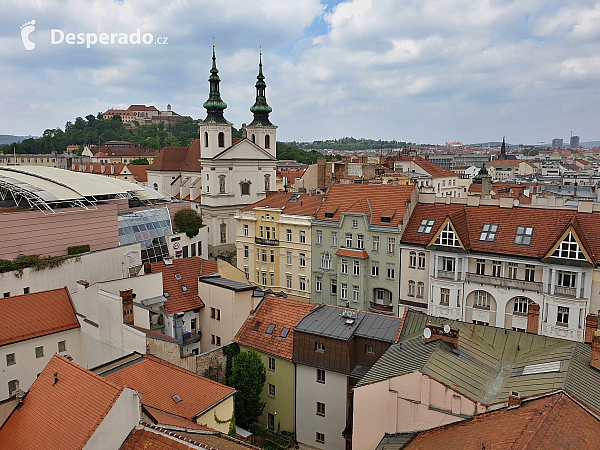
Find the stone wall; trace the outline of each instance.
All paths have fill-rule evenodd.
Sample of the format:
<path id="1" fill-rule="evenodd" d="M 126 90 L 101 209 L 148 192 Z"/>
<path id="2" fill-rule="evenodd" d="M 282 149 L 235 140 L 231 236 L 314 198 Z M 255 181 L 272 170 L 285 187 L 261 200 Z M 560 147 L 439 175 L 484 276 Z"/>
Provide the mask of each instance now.
<path id="1" fill-rule="evenodd" d="M 227 359 L 223 352 L 223 347 L 219 347 L 201 354 L 196 357 L 196 373 L 224 384 L 225 382 L 225 377 L 226 363 Z"/>

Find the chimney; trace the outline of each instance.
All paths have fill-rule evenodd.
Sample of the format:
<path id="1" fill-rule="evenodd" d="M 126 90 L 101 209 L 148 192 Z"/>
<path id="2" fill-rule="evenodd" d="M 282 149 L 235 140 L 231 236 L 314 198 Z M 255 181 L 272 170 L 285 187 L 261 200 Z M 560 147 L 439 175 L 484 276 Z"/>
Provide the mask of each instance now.
<path id="1" fill-rule="evenodd" d="M 327 181 L 326 158 L 317 158 L 317 188 L 321 189 L 325 189 L 327 186 Z"/>
<path id="2" fill-rule="evenodd" d="M 509 396 L 508 403 L 508 407 L 516 407 L 521 405 L 521 398 L 519 393 L 514 391 L 512 391 Z"/>
<path id="3" fill-rule="evenodd" d="M 482 177 L 482 185 L 481 198 L 487 198 L 490 196 L 491 190 L 491 178 L 489 175 L 485 175 L 483 176 Z"/>
<path id="4" fill-rule="evenodd" d="M 586 316 L 585 325 L 585 332 L 584 343 L 591 343 L 593 339 L 594 334 L 598 329 L 599 322 L 598 315 L 590 313 Z"/>
<path id="5" fill-rule="evenodd" d="M 427 331 L 425 331 L 425 344 L 436 340 L 442 340 L 450 344 L 455 348 L 458 348 L 459 330 L 451 329 L 449 325 L 443 325 L 443 326 L 427 323 L 426 327 L 430 332 L 429 337 L 427 337 Z"/>
<path id="6" fill-rule="evenodd" d="M 151 263 L 149 262 L 144 262 L 144 272 L 145 274 L 149 274 L 152 273 Z"/>
<path id="7" fill-rule="evenodd" d="M 600 331 L 595 331 L 592 338 L 591 347 L 591 359 L 590 364 L 594 369 L 600 370 Z"/>
<path id="8" fill-rule="evenodd" d="M 123 323 L 129 325 L 134 325 L 133 303 L 134 297 L 133 291 L 134 290 L 130 289 L 120 291 L 120 295 L 122 300 L 123 318 Z"/>
<path id="9" fill-rule="evenodd" d="M 538 334 L 539 325 L 540 305 L 533 303 L 528 305 L 527 323 L 527 327 L 526 332 L 532 334 Z"/>

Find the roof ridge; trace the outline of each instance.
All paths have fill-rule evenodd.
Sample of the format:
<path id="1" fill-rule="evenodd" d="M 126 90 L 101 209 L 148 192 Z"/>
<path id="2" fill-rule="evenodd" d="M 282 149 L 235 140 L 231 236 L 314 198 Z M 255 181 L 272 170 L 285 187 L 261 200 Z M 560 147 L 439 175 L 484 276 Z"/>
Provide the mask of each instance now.
<path id="1" fill-rule="evenodd" d="M 90 375 L 94 378 L 96 378 L 101 381 L 115 388 L 120 391 L 124 390 L 126 386 L 123 386 L 113 382 L 77 364 L 63 356 L 57 353 L 53 355 L 53 358 L 57 358 L 65 362 L 81 371 L 86 374 Z"/>

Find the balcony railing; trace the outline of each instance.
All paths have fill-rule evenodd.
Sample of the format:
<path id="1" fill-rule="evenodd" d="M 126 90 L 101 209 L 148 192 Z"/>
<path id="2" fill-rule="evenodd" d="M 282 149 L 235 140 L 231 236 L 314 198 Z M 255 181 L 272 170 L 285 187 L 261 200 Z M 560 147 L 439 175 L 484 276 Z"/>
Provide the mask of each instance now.
<path id="1" fill-rule="evenodd" d="M 450 279 L 454 280 L 455 276 L 455 271 L 439 270 L 438 271 L 438 278 L 443 278 Z M 458 276 L 458 279 L 460 279 L 460 273 Z"/>
<path id="2" fill-rule="evenodd" d="M 373 312 L 377 312 L 385 314 L 393 314 L 394 310 L 393 305 L 388 305 L 376 303 L 371 301 L 370 304 L 370 308 Z"/>
<path id="3" fill-rule="evenodd" d="M 202 332 L 199 330 L 196 332 L 188 332 L 184 333 L 183 337 L 183 341 L 184 345 L 187 344 L 192 344 L 200 341 L 202 336 Z"/>
<path id="4" fill-rule="evenodd" d="M 466 278 L 467 282 L 484 284 L 496 286 L 504 288 L 512 288 L 533 291 L 538 292 L 542 292 L 543 284 L 540 282 L 535 282 L 505 278 L 496 277 L 492 276 L 467 273 Z"/>
<path id="5" fill-rule="evenodd" d="M 255 243 L 260 245 L 279 246 L 279 240 L 277 239 L 269 239 L 265 238 L 255 237 Z"/>
<path id="6" fill-rule="evenodd" d="M 575 297 L 576 295 L 576 289 L 577 288 L 573 287 L 555 286 L 554 291 L 556 295 L 560 295 L 570 297 Z"/>

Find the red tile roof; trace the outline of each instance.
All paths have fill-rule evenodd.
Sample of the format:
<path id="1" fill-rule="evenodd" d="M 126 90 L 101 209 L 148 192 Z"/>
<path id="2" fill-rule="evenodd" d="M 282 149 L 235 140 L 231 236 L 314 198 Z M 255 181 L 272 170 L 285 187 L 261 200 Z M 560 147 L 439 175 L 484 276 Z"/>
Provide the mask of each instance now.
<path id="1" fill-rule="evenodd" d="M 364 250 L 344 249 L 339 249 L 336 251 L 336 255 L 341 256 L 345 256 L 357 258 L 367 258 L 369 257 L 368 253 Z"/>
<path id="2" fill-rule="evenodd" d="M 512 160 L 504 159 L 502 160 L 496 160 L 490 161 L 486 163 L 486 166 L 518 166 L 521 162 L 525 162 L 524 161 L 518 160 Z"/>
<path id="3" fill-rule="evenodd" d="M 557 394 L 553 396 L 525 402 L 519 408 L 505 409 L 479 415 L 470 420 L 464 421 L 427 431 L 420 432 L 404 449 L 411 450 L 440 448 L 445 450 L 462 449 L 584 449 L 598 448 L 598 435 L 599 421 L 580 406 L 564 394 Z"/>
<path id="4" fill-rule="evenodd" d="M 324 201 L 316 213 L 316 219 L 321 220 L 338 222 L 343 212 L 358 213 L 366 214 L 372 225 L 392 226 L 396 227 L 402 222 L 415 186 L 369 185 L 351 185 L 334 184 L 328 190 Z M 389 224 L 381 221 L 383 213 L 389 214 L 390 209 L 394 212 Z M 334 214 L 332 218 L 325 217 L 326 213 Z"/>
<path id="5" fill-rule="evenodd" d="M 422 169 L 433 177 L 435 178 L 450 177 L 458 177 L 459 175 L 454 172 L 444 168 L 421 157 L 416 157 L 406 156 L 399 158 L 403 161 L 412 161 Z"/>
<path id="6" fill-rule="evenodd" d="M 131 111 L 129 110 L 110 109 L 108 109 L 104 114 L 122 114 L 133 115 Z"/>
<path id="7" fill-rule="evenodd" d="M 197 448 L 199 447 L 189 445 L 184 441 L 175 437 L 168 436 L 160 432 L 147 429 L 134 428 L 120 448 L 120 450 L 190 450 L 190 448 Z"/>
<path id="8" fill-rule="evenodd" d="M 54 355 L 30 388 L 20 409 L 16 409 L 0 430 L 0 448 L 7 449 L 79 450 L 84 446 L 121 394 L 124 389 L 94 374 L 58 355 Z M 58 383 L 54 386 L 54 372 L 58 372 Z"/>
<path id="9" fill-rule="evenodd" d="M 63 288 L 4 298 L 0 298 L 0 308 L 2 312 L 0 316 L 0 346 L 75 328 L 80 326 L 75 313 L 75 308 L 73 304 L 67 287 Z"/>
<path id="10" fill-rule="evenodd" d="M 497 199 L 503 197 L 511 197 L 518 200 L 523 204 L 531 204 L 532 200 L 532 196 L 536 193 L 536 186 L 540 186 L 535 183 L 524 183 L 520 184 L 516 183 L 500 182 L 496 182 L 491 185 L 492 193 L 491 198 Z M 481 193 L 483 184 L 473 183 L 469 187 L 469 193 Z M 524 194 L 525 189 L 529 189 L 529 196 Z"/>
<path id="11" fill-rule="evenodd" d="M 165 265 L 164 262 L 151 263 L 152 273 L 163 273 L 163 290 L 169 293 L 168 301 L 163 305 L 168 315 L 179 312 L 184 312 L 203 307 L 205 306 L 203 302 L 198 296 L 198 277 L 204 275 L 215 273 L 219 270 L 217 261 L 212 261 L 204 259 L 200 257 L 191 257 L 173 260 L 173 265 Z M 181 274 L 182 280 L 177 280 L 175 274 Z M 182 291 L 181 286 L 187 286 L 187 292 Z"/>
<path id="12" fill-rule="evenodd" d="M 323 199 L 323 194 L 317 194 L 311 195 L 307 193 L 302 194 L 294 193 L 277 192 L 255 203 L 242 208 L 243 211 L 252 211 L 256 208 L 268 208 L 280 209 L 284 207 L 281 213 L 291 215 L 312 216 L 320 205 Z M 295 201 L 290 200 L 295 199 Z"/>
<path id="13" fill-rule="evenodd" d="M 195 139 L 189 147 L 163 147 L 157 157 L 147 170 L 160 171 L 176 171 L 199 172 L 201 171 L 201 166 L 199 160 L 201 156 L 200 139 Z"/>
<path id="14" fill-rule="evenodd" d="M 502 208 L 495 206 L 484 206 L 472 207 L 455 204 L 419 204 L 414 210 L 402 236 L 402 243 L 421 245 L 426 246 L 436 233 L 446 217 L 450 217 L 468 251 L 512 255 L 540 259 L 544 258 L 569 225 L 573 225 L 582 231 L 577 234 L 595 261 L 600 261 L 600 235 L 597 231 L 597 225 L 600 220 L 600 213 L 584 214 L 574 210 L 548 209 L 526 207 Z M 514 243 L 517 226 L 534 227 L 530 245 L 518 245 Z M 498 229 L 494 242 L 484 242 L 479 240 L 484 224 L 498 224 Z M 430 234 L 418 233 L 418 228 L 424 219 L 436 220 Z"/>
<path id="15" fill-rule="evenodd" d="M 139 105 L 131 105 L 128 109 L 131 111 L 158 111 L 158 109 L 157 108 L 153 106 Z"/>
<path id="16" fill-rule="evenodd" d="M 302 177 L 307 169 L 305 168 L 299 168 L 297 169 L 281 169 L 276 172 L 277 176 L 283 178 L 285 177 L 287 181 L 286 182 L 287 185 L 291 185 L 294 184 L 295 180 Z"/>
<path id="17" fill-rule="evenodd" d="M 130 164 L 126 166 L 133 175 L 134 175 L 134 179 L 139 182 L 147 182 L 147 176 L 146 169 L 150 166 L 148 165 L 134 165 Z"/>
<path id="18" fill-rule="evenodd" d="M 198 423 L 192 420 L 166 413 L 156 409 L 148 407 L 143 407 L 148 416 L 153 419 L 154 423 L 162 426 L 184 428 L 195 430 L 212 431 L 218 431 L 206 426 Z"/>
<path id="19" fill-rule="evenodd" d="M 181 167 L 181 171 L 194 172 L 201 172 L 201 165 L 199 160 L 201 156 L 201 152 L 200 139 L 195 139 L 189 147 L 184 160 Z"/>
<path id="20" fill-rule="evenodd" d="M 291 360 L 293 355 L 293 330 L 299 320 L 309 313 L 314 305 L 304 302 L 272 296 L 269 296 L 262 301 L 254 312 L 244 323 L 233 340 L 238 343 L 272 355 Z M 271 324 L 276 325 L 270 335 L 265 333 Z M 281 337 L 282 328 L 288 328 L 288 333 L 285 338 Z M 254 330 L 258 322 L 258 329 Z"/>
<path id="21" fill-rule="evenodd" d="M 145 355 L 134 363 L 109 374 L 106 379 L 116 384 L 126 386 L 142 394 L 142 404 L 162 411 L 188 419 L 192 419 L 210 409 L 233 394 L 235 390 L 229 387 L 213 381 L 149 355 Z M 181 401 L 177 402 L 172 398 L 177 395 Z"/>

